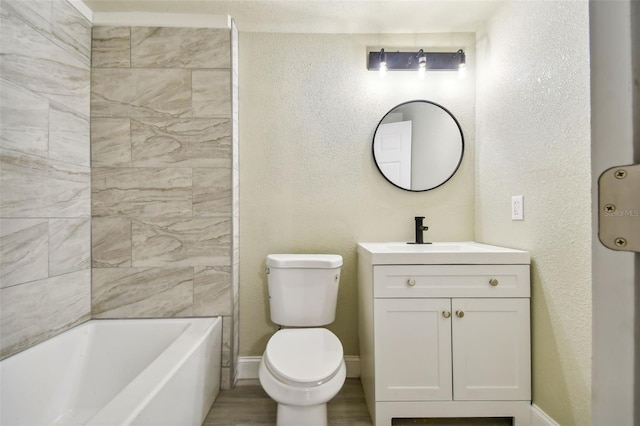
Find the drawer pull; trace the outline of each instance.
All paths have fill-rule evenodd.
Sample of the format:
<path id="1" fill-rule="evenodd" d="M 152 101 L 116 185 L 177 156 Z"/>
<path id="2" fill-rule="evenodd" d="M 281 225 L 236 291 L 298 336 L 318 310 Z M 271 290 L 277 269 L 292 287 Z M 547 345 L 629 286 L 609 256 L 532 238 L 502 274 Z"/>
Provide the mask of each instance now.
<path id="1" fill-rule="evenodd" d="M 446 310 L 442 312 L 443 317 L 446 318 L 450 318 L 451 314 L 450 311 L 446 311 Z"/>
<path id="2" fill-rule="evenodd" d="M 415 286 L 416 282 L 415 279 L 411 278 L 407 280 L 407 285 L 412 287 Z"/>
<path id="3" fill-rule="evenodd" d="M 459 318 L 463 318 L 464 316 L 464 312 L 460 310 L 456 311 L 456 316 Z"/>
<path id="4" fill-rule="evenodd" d="M 489 280 L 490 285 L 495 287 L 496 286 L 500 283 L 499 282 L 497 279 L 493 278 Z"/>

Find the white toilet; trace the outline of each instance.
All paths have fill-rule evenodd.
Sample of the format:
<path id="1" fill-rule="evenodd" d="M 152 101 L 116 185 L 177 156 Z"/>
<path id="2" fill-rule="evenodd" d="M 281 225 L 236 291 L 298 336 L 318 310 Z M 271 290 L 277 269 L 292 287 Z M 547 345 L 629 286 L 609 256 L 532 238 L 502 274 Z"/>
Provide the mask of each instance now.
<path id="1" fill-rule="evenodd" d="M 266 257 L 271 318 L 273 322 L 285 328 L 278 331 L 270 338 L 259 367 L 259 380 L 264 390 L 277 404 L 277 426 L 327 426 L 327 402 L 333 398 L 343 386 L 346 376 L 346 370 L 341 342 L 333 333 L 321 327 L 334 322 L 342 258 L 338 255 L 288 254 L 273 254 Z"/>

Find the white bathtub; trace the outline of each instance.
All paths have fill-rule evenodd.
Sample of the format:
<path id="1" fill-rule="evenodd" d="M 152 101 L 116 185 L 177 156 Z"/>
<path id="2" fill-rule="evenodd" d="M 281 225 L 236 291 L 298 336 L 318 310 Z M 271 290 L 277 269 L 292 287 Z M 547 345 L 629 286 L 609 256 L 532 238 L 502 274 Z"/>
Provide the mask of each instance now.
<path id="1" fill-rule="evenodd" d="M 200 426 L 219 391 L 220 379 L 222 318 L 177 319 L 92 320 L 0 362 L 0 426 L 82 425 L 103 426 L 142 425 Z"/>

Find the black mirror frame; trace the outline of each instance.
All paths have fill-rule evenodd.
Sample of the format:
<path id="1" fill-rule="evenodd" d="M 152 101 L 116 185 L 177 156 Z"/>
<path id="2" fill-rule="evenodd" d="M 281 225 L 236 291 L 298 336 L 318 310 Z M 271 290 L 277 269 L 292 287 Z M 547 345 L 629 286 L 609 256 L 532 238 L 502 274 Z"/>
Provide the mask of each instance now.
<path id="1" fill-rule="evenodd" d="M 441 105 L 431 101 L 419 99 L 416 99 L 398 104 L 389 110 L 381 119 L 375 129 L 372 142 L 372 156 L 377 169 L 382 176 L 390 183 L 397 188 L 410 192 L 423 192 L 435 189 L 445 184 L 453 177 L 460 167 L 461 164 L 464 157 L 465 144 L 464 135 L 461 127 L 458 121 L 452 113 L 446 108 Z M 461 139 L 461 154 L 458 163 L 451 174 L 442 182 L 434 187 L 417 190 L 404 188 L 391 181 L 382 171 L 379 166 L 375 156 L 375 148 L 374 150 L 375 136 L 378 129 L 386 117 L 397 108 L 410 103 L 415 103 L 417 102 L 431 104 L 441 109 L 445 112 L 452 118 L 459 130 Z"/>

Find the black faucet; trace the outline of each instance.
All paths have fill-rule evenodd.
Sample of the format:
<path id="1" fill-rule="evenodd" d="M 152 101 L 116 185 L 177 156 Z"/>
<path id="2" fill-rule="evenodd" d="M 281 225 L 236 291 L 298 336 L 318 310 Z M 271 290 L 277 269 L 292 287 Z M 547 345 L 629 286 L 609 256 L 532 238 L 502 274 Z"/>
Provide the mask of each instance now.
<path id="1" fill-rule="evenodd" d="M 415 217 L 415 242 L 412 244 L 432 244 L 428 242 L 425 243 L 423 239 L 423 231 L 424 231 L 428 230 L 428 226 L 423 226 L 423 221 L 425 217 L 421 217 L 417 216 L 419 217 Z"/>

